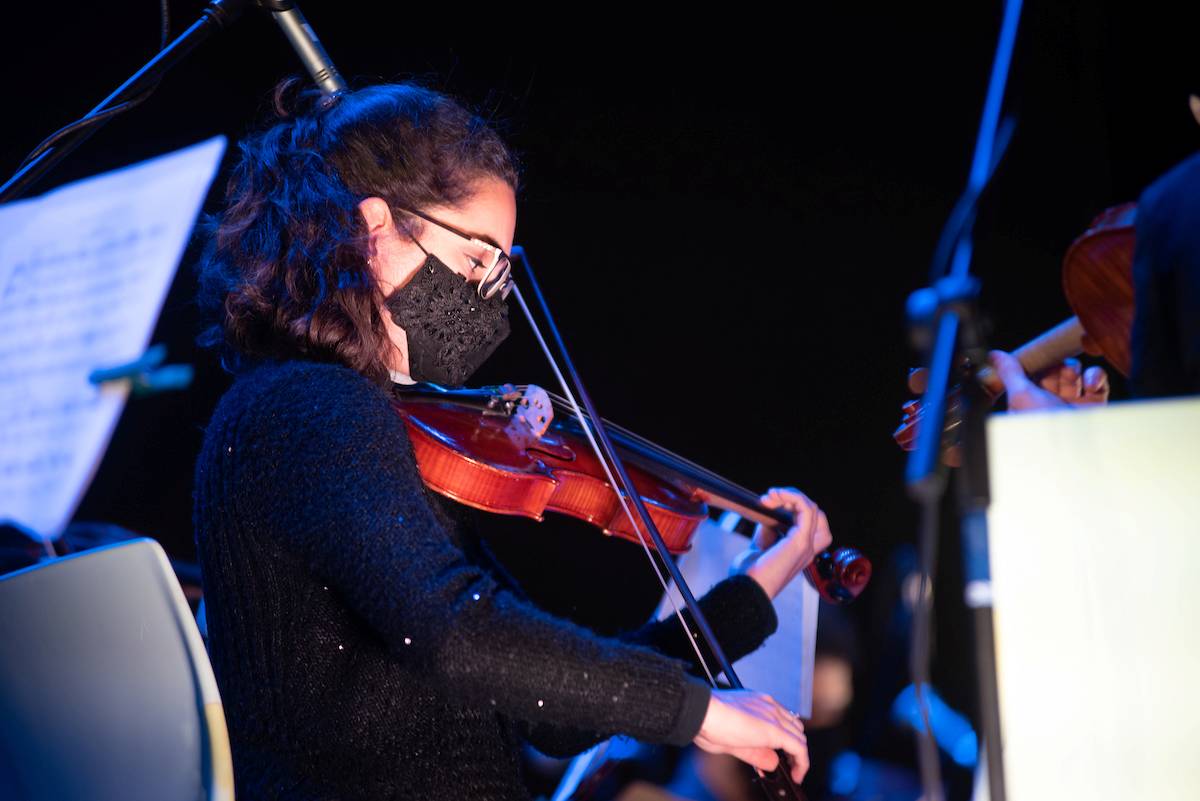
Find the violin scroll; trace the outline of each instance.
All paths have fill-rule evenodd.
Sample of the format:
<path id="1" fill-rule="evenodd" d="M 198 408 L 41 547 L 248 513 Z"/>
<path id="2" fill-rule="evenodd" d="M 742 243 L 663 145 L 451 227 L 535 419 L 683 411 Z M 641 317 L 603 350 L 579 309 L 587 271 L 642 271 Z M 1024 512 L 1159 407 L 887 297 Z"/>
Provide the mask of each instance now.
<path id="1" fill-rule="evenodd" d="M 818 554 L 804 572 L 807 579 L 824 599 L 832 603 L 840 605 L 848 604 L 860 595 L 869 582 L 872 572 L 871 562 L 858 550 L 850 547 L 839 547 L 825 550 Z"/>

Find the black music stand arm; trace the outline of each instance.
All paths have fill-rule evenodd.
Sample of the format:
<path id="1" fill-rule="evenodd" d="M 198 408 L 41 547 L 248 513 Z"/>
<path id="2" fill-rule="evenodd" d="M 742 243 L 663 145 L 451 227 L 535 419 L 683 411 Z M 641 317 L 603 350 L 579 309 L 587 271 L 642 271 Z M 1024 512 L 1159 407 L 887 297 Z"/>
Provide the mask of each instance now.
<path id="1" fill-rule="evenodd" d="M 1006 0 L 1003 17 L 968 184 L 948 222 L 931 269 L 932 286 L 914 292 L 907 305 L 917 347 L 929 346 L 929 373 L 916 449 L 907 463 L 906 480 L 910 495 L 921 504 L 923 565 L 933 565 L 932 552 L 936 549 L 938 512 L 946 484 L 941 462 L 948 394 L 958 355 L 965 355 L 973 370 L 987 362 L 978 309 L 979 282 L 969 274 L 972 251 L 972 231 L 977 204 L 1007 146 L 1013 127 L 999 118 L 1021 11 L 1022 0 Z M 981 726 L 986 752 L 990 801 L 1006 801 L 1001 724 L 999 714 L 986 512 L 989 501 L 985 423 L 989 405 L 973 375 L 963 384 L 963 462 L 957 484 L 964 565 L 964 601 L 972 609 Z M 942 798 L 936 752 L 924 707 L 925 727 L 918 735 L 922 777 L 926 797 L 937 800 Z M 914 684 L 928 680 L 928 638 L 918 642 L 914 635 Z M 928 632 L 929 602 L 923 599 L 914 616 L 914 632 Z"/>
<path id="2" fill-rule="evenodd" d="M 202 13 L 201 17 L 110 95 L 88 113 L 83 120 L 99 117 L 106 111 L 136 98 L 153 88 L 169 70 L 181 61 L 198 45 L 214 32 L 229 26 L 240 16 L 247 0 L 212 0 Z M 102 118 L 69 134 L 19 169 L 0 189 L 0 203 L 16 199 L 27 193 L 35 183 L 109 121 Z"/>

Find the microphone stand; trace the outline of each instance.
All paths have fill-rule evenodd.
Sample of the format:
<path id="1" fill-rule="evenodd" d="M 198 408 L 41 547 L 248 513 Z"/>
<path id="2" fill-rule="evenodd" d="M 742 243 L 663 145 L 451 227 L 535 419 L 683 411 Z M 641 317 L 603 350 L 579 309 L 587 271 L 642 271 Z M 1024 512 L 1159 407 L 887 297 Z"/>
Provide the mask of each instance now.
<path id="1" fill-rule="evenodd" d="M 1010 138 L 1012 125 L 999 117 L 1020 16 L 1021 0 L 1007 0 L 967 187 L 946 224 L 931 269 L 931 286 L 914 292 L 908 300 L 908 316 L 915 344 L 930 354 L 928 384 L 921 404 L 924 412 L 916 447 L 905 468 L 908 493 L 922 506 L 921 541 L 924 590 L 929 588 L 938 538 L 938 510 L 947 485 L 941 462 L 948 392 L 956 355 L 967 356 L 970 372 L 987 362 L 978 307 L 979 282 L 969 272 L 972 249 L 971 235 L 978 201 Z M 1005 801 L 1002 738 L 998 701 L 986 512 L 989 501 L 985 425 L 988 406 L 973 375 L 968 375 L 964 387 L 963 465 L 958 476 L 958 494 L 965 577 L 964 600 L 973 613 L 980 713 L 991 801 Z M 913 680 L 924 723 L 918 750 L 925 799 L 942 800 L 938 762 L 922 688 L 928 682 L 930 597 L 921 591 L 914 620 L 912 651 Z"/>
<path id="2" fill-rule="evenodd" d="M 270 12 L 313 80 L 323 93 L 322 106 L 331 105 L 340 94 L 347 90 L 347 86 L 297 5 L 291 0 L 256 0 L 257 5 Z"/>
<path id="3" fill-rule="evenodd" d="M 198 45 L 216 31 L 227 28 L 238 19 L 247 0 L 212 0 L 202 13 L 201 17 L 116 90 L 76 123 L 77 128 L 27 162 L 6 182 L 0 187 L 0 203 L 15 199 L 27 193 L 35 183 L 118 113 L 117 107 L 132 102 L 138 102 L 161 81 L 165 73 L 185 58 Z"/>
<path id="4" fill-rule="evenodd" d="M 0 187 L 0 203 L 18 198 L 28 192 L 36 182 L 116 115 L 145 99 L 170 69 L 180 62 L 212 33 L 229 27 L 239 18 L 249 0 L 211 0 L 199 19 L 110 95 L 81 119 L 62 130 L 62 136 L 21 166 L 15 174 Z M 256 0 L 257 5 L 270 12 L 310 75 L 323 93 L 322 104 L 329 105 L 346 89 L 346 85 L 306 20 L 293 0 Z"/>

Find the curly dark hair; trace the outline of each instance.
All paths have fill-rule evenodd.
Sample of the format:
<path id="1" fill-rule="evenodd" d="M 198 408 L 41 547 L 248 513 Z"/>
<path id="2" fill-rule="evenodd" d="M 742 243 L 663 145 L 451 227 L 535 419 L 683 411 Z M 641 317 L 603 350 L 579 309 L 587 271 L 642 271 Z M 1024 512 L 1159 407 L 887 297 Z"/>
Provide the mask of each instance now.
<path id="1" fill-rule="evenodd" d="M 295 92 L 295 78 L 278 85 L 274 94 L 275 124 L 240 141 L 241 157 L 228 180 L 224 208 L 200 223 L 206 245 L 197 267 L 200 287 L 198 301 L 207 323 L 199 344 L 222 348 L 222 365 L 234 372 L 249 360 L 300 358 L 341 363 L 382 384 L 388 377 L 385 355 L 390 344 L 381 313 L 382 291 L 367 266 L 367 235 L 357 203 L 374 195 L 389 202 L 398 225 L 412 235 L 419 233 L 421 222 L 399 209 L 458 204 L 468 199 L 478 179 L 495 176 L 518 191 L 519 171 L 516 158 L 486 121 L 446 95 L 411 82 L 373 85 L 343 95 L 328 107 L 320 107 L 314 91 Z M 289 110 L 306 104 L 310 108 L 302 113 Z"/>

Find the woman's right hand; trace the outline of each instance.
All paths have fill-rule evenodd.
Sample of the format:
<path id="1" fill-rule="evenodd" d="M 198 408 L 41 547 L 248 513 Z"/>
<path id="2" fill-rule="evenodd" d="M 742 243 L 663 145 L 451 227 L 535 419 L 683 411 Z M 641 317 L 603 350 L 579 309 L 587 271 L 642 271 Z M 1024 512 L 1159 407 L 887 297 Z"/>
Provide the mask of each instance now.
<path id="1" fill-rule="evenodd" d="M 782 750 L 790 756 L 792 777 L 799 784 L 809 767 L 806 736 L 800 720 L 768 695 L 748 690 L 714 690 L 700 731 L 692 742 L 701 749 L 714 754 L 729 754 L 763 771 L 770 771 L 780 766 L 776 750 Z"/>

